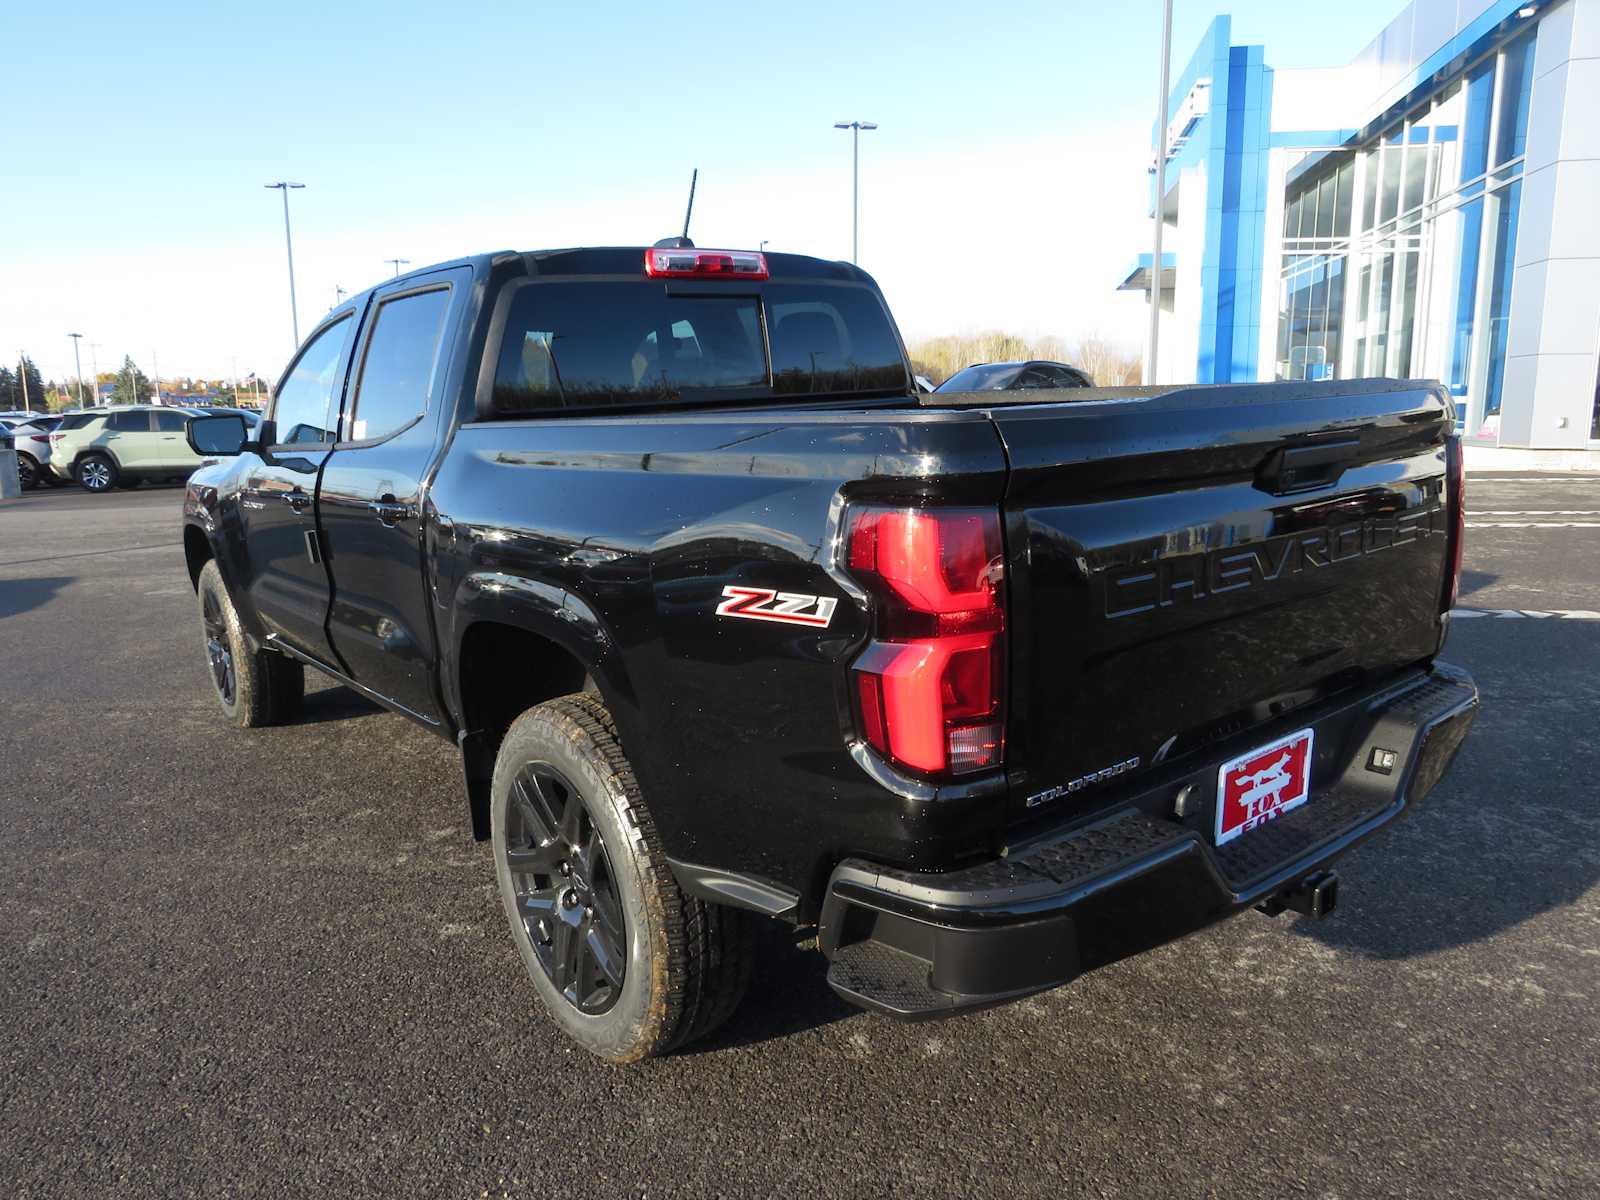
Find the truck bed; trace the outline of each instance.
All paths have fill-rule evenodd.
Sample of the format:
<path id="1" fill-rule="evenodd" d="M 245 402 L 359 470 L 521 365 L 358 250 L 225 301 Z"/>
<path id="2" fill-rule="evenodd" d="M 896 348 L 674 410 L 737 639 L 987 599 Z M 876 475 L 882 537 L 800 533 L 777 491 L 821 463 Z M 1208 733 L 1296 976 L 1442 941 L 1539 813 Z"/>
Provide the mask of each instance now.
<path id="1" fill-rule="evenodd" d="M 1007 756 L 1015 818 L 1085 803 L 1159 765 L 1248 732 L 1295 709 L 1430 658 L 1441 644 L 1440 603 L 1449 561 L 1445 445 L 1451 422 L 1437 384 L 1367 379 L 1354 382 L 1099 389 L 945 397 L 946 403 L 983 405 L 999 429 L 1010 468 L 1004 504 L 1007 529 L 1011 720 Z"/>

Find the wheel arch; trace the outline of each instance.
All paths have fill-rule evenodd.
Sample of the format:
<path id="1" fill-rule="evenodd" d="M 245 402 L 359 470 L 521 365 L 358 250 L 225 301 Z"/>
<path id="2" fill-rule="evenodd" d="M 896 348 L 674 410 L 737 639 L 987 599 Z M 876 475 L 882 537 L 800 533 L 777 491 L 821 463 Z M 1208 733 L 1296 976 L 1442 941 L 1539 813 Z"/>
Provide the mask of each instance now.
<path id="1" fill-rule="evenodd" d="M 183 539 L 186 564 L 192 587 L 198 591 L 200 573 L 208 562 L 216 557 L 208 536 L 195 524 L 184 524 Z"/>
<path id="2" fill-rule="evenodd" d="M 82 447 L 75 452 L 73 459 L 73 470 L 75 475 L 78 464 L 88 457 L 96 455 L 108 458 L 120 473 L 124 470 L 120 460 L 109 444 L 96 444 L 92 443 Z"/>
<path id="3" fill-rule="evenodd" d="M 457 610 L 451 669 L 447 674 L 447 699 L 456 719 L 474 838 L 487 841 L 489 834 L 489 797 L 496 753 L 512 721 L 531 706 L 578 691 L 595 692 L 621 723 L 634 697 L 609 634 L 593 610 L 575 594 L 541 582 L 497 576 L 493 578 L 470 577 L 458 593 L 467 598 Z"/>

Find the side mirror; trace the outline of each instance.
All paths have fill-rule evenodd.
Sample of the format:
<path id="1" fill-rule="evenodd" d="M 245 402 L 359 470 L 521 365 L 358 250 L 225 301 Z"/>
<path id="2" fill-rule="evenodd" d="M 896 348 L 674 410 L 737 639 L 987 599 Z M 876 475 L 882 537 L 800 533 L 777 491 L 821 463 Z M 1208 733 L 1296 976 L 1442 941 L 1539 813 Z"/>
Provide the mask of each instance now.
<path id="1" fill-rule="evenodd" d="M 187 441 L 192 450 L 203 457 L 226 456 L 235 456 L 241 453 L 248 440 L 248 428 L 244 419 L 237 415 L 223 414 L 193 417 L 187 421 L 186 430 Z"/>

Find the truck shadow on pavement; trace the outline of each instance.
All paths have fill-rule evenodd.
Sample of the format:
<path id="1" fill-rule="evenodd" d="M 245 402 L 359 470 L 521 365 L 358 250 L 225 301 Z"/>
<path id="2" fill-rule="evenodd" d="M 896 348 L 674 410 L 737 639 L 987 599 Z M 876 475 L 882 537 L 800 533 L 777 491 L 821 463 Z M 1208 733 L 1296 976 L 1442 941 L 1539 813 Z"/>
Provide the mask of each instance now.
<path id="1" fill-rule="evenodd" d="M 755 958 L 751 983 L 745 999 L 728 1023 L 715 1033 L 676 1052 L 689 1057 L 781 1039 L 860 1014 L 858 1010 L 841 1000 L 826 983 L 827 960 L 815 949 L 815 941 L 797 944 L 794 930 L 778 922 L 754 919 Z"/>
<path id="2" fill-rule="evenodd" d="M 304 698 L 302 710 L 295 723 L 301 725 L 311 725 L 382 714 L 387 710 L 348 687 L 336 683 L 314 691 L 308 690 Z M 308 684 L 312 674 L 308 672 Z"/>
<path id="3" fill-rule="evenodd" d="M 0 581 L 0 619 L 17 615 L 48 604 L 60 589 L 75 581 L 75 577 L 40 577 Z"/>
<path id="4" fill-rule="evenodd" d="M 1579 664 L 1600 662 L 1600 624 L 1522 622 L 1456 640 L 1454 658 L 1473 669 L 1483 697 L 1482 708 L 1459 756 L 1439 786 L 1410 815 L 1350 853 L 1337 864 L 1342 880 L 1340 909 L 1327 920 L 1297 919 L 1293 933 L 1374 959 L 1403 959 L 1426 955 L 1490 938 L 1550 911 L 1577 903 L 1600 882 L 1600 816 L 1592 801 L 1594 780 L 1600 776 L 1600 744 L 1588 736 L 1600 706 L 1600 680 Z"/>

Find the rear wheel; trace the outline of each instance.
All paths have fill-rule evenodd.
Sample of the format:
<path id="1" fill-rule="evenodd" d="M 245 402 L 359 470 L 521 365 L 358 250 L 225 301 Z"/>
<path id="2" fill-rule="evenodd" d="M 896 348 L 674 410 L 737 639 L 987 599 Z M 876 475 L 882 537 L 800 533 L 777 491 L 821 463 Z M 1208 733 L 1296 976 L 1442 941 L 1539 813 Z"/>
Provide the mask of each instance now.
<path id="1" fill-rule="evenodd" d="M 251 650 L 240 626 L 238 617 L 214 560 L 206 563 L 200 574 L 197 591 L 202 625 L 205 659 L 215 694 L 230 720 L 243 729 L 283 723 L 293 719 L 299 712 L 304 691 L 304 669 L 299 663 L 271 650 Z"/>
<path id="2" fill-rule="evenodd" d="M 119 480 L 119 471 L 114 461 L 104 454 L 89 454 L 78 461 L 74 468 L 74 474 L 79 484 L 86 490 L 97 493 L 104 493 L 116 486 Z"/>
<path id="3" fill-rule="evenodd" d="M 39 465 L 32 457 L 19 451 L 17 455 L 19 484 L 22 490 L 30 490 L 38 486 L 41 481 L 41 473 Z"/>
<path id="4" fill-rule="evenodd" d="M 749 982 L 752 952 L 748 913 L 703 902 L 680 890 L 665 860 L 651 816 L 620 746 L 613 720 L 598 695 L 581 692 L 533 707 L 512 723 L 497 757 L 492 796 L 492 835 L 498 886 L 511 931 L 530 978 L 549 1012 L 568 1035 L 594 1054 L 614 1062 L 628 1062 L 670 1051 L 714 1030 L 731 1015 Z"/>

